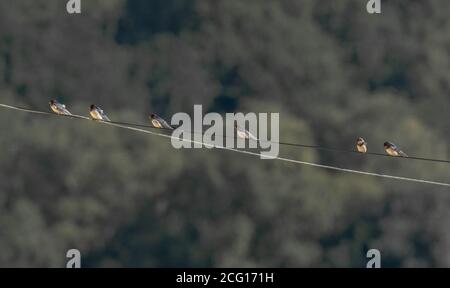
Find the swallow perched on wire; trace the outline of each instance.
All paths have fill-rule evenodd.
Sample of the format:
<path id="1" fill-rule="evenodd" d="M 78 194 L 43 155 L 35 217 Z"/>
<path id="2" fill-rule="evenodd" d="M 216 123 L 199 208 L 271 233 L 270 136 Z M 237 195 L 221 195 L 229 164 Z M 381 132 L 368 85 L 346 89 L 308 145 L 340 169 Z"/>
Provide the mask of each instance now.
<path id="1" fill-rule="evenodd" d="M 388 155 L 398 157 L 396 156 L 404 157 L 408 157 L 408 155 L 401 150 L 394 144 L 390 142 L 385 142 L 384 144 L 384 148 L 386 152 Z"/>
<path id="2" fill-rule="evenodd" d="M 235 126 L 236 132 L 238 137 L 244 139 L 251 139 L 257 141 L 259 140 L 255 137 L 255 136 L 245 129 L 241 127 L 238 126 L 236 122 L 235 124 Z"/>
<path id="3" fill-rule="evenodd" d="M 168 129 L 173 130 L 174 128 L 170 125 L 163 119 L 157 115 L 155 114 L 151 114 L 150 117 L 149 117 L 152 124 L 155 128 Z"/>
<path id="4" fill-rule="evenodd" d="M 110 122 L 110 120 L 101 108 L 93 104 L 90 107 L 90 114 L 92 118 L 92 119 L 97 120 L 107 121 Z"/>
<path id="5" fill-rule="evenodd" d="M 357 140 L 356 144 L 356 148 L 358 152 L 363 153 L 367 153 L 368 151 L 367 142 L 361 137 L 360 136 Z"/>
<path id="6" fill-rule="evenodd" d="M 59 115 L 73 115 L 67 110 L 65 105 L 60 103 L 56 100 L 50 100 L 49 104 L 52 111 Z"/>

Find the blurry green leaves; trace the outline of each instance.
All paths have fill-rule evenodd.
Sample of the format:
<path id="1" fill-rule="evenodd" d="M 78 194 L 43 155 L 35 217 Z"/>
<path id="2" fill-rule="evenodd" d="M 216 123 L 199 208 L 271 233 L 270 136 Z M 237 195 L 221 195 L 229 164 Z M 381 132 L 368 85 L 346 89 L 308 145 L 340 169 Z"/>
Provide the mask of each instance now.
<path id="1" fill-rule="evenodd" d="M 27 202 L 30 207 L 29 212 L 37 214 L 30 217 L 30 221 L 42 221 L 31 225 L 38 225 L 37 237 L 23 236 L 38 241 L 40 232 L 59 245 L 74 246 L 87 251 L 103 244 L 123 222 L 133 216 L 136 210 L 164 190 L 180 168 L 180 154 L 174 153 L 167 139 L 147 137 L 138 134 L 126 132 L 93 122 L 79 121 L 48 116 L 30 118 L 23 114 L 17 114 L 13 121 L 1 121 L 1 129 L 9 139 L 2 138 L 0 150 L 8 152 L 3 154 L 0 169 L 2 177 L 1 182 L 2 194 L 7 196 L 0 201 L 4 217 L 13 212 L 15 203 Z M 2 265 L 55 265 L 55 263 L 29 259 L 25 263 L 19 258 L 10 257 Z M 30 242 L 29 252 L 22 246 L 24 257 L 31 257 L 40 247 Z M 2 224 L 2 230 L 8 233 L 7 227 L 21 219 L 11 219 Z M 63 260 L 64 253 L 56 249 L 48 255 L 49 258 L 60 252 Z M 12 117 L 13 113 L 1 113 L 5 117 Z M 119 118 L 119 113 L 109 112 Z M 18 216 L 27 217 L 20 212 Z M 27 225 L 26 222 L 17 225 Z"/>
<path id="2" fill-rule="evenodd" d="M 113 120 L 146 123 L 150 111 L 169 119 L 173 112 L 192 112 L 192 104 L 202 104 L 212 112 L 280 112 L 281 141 L 350 149 L 354 148 L 356 138 L 362 136 L 369 142 L 369 151 L 383 153 L 382 142 L 393 141 L 408 154 L 448 159 L 450 123 L 448 118 L 450 73 L 448 0 L 414 1 L 391 0 L 384 4 L 382 17 L 369 17 L 365 9 L 366 1 L 351 0 L 257 1 L 226 0 L 204 1 L 170 0 L 147 1 L 141 0 L 87 1 L 82 21 L 58 12 L 61 1 L 0 1 L 0 98 L 5 102 L 45 109 L 50 97 L 64 100 L 70 111 L 85 114 L 90 103 L 101 105 Z M 64 260 L 65 248 L 80 248 L 91 266 L 360 266 L 367 245 L 377 245 L 390 266 L 449 265 L 448 189 L 350 175 L 285 163 L 262 160 L 221 150 L 173 150 L 168 140 L 117 129 L 99 124 L 1 111 L 0 116 L 0 245 L 6 251 L 0 254 L 0 266 L 55 266 Z M 370 157 L 282 147 L 280 156 L 363 170 L 448 181 L 448 166 L 380 157 Z"/>
<path id="3" fill-rule="evenodd" d="M 213 99 L 218 92 L 218 84 L 216 80 L 210 76 L 204 66 L 203 54 L 190 44 L 178 38 L 170 36 L 160 36 L 155 39 L 150 48 L 154 55 L 161 55 L 152 59 L 148 72 L 149 79 L 147 83 L 151 98 L 150 102 L 152 109 L 160 113 L 167 112 L 170 114 L 183 111 L 191 114 L 194 104 L 200 104 L 207 108 L 212 103 Z"/>
<path id="4" fill-rule="evenodd" d="M 2 249 L 0 256 L 0 267 L 34 267 L 38 266 L 49 267 L 62 267 L 64 251 L 61 246 L 62 242 L 53 236 L 45 220 L 42 216 L 40 208 L 28 199 L 20 199 L 12 203 L 8 209 L 2 208 L 2 215 L 0 218 L 0 243 L 1 247 L 7 247 L 7 249 Z"/>
<path id="5" fill-rule="evenodd" d="M 2 60 L 3 64 L 0 68 L 1 81 L 5 83 L 5 84 L 9 84 L 11 82 L 12 72 L 12 60 L 11 51 L 12 37 L 9 35 L 4 35 L 0 40 L 0 54 L 3 59 Z"/>
<path id="6" fill-rule="evenodd" d="M 196 1 L 184 0 L 156 0 L 152 1 L 140 0 L 127 0 L 125 7 L 125 13 L 119 21 L 116 36 L 116 41 L 121 44 L 135 44 L 148 39 L 157 34 L 166 34 L 170 33 L 177 34 L 183 30 L 195 28 L 199 23 L 195 12 Z"/>

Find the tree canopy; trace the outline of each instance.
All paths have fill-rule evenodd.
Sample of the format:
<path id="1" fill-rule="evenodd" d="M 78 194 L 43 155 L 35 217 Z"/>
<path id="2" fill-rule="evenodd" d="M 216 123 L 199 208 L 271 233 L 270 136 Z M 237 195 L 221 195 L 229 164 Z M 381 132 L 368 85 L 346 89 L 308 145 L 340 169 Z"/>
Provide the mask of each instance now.
<path id="1" fill-rule="evenodd" d="M 82 1 L 82 15 L 68 15 L 60 0 L 0 1 L 0 101 L 45 110 L 51 98 L 59 99 L 75 112 L 87 115 L 89 104 L 98 103 L 113 120 L 145 123 L 150 112 L 155 112 L 167 118 L 179 111 L 193 113 L 193 104 L 202 104 L 205 110 L 222 113 L 259 111 L 280 112 L 281 140 L 352 150 L 359 135 L 367 140 L 371 151 L 382 153 L 385 140 L 397 143 L 409 154 L 449 160 L 450 56 L 450 2 L 446 0 L 412 1 L 382 1 L 382 15 L 371 15 L 366 12 L 366 1 L 354 0 L 248 1 L 232 0 L 130 0 Z M 82 266 L 109 267 L 365 267 L 367 249 L 379 248 L 384 267 L 450 267 L 450 191 L 446 188 L 332 172 L 320 169 L 259 159 L 226 151 L 203 149 L 173 149 L 168 140 L 88 123 L 0 110 L 0 266 L 39 267 L 64 267 L 66 250 L 77 247 L 82 253 Z M 368 171 L 449 182 L 449 165 L 283 147 L 282 156 Z"/>

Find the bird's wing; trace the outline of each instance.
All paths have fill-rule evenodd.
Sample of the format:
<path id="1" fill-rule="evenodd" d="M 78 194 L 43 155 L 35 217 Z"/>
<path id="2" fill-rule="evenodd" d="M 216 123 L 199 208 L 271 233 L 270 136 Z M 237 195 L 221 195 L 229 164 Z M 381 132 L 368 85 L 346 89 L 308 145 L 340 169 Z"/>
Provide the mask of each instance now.
<path id="1" fill-rule="evenodd" d="M 399 150 L 398 153 L 403 157 L 408 157 L 408 155 L 401 150 Z"/>
<path id="2" fill-rule="evenodd" d="M 110 121 L 109 117 L 102 111 L 101 115 L 102 113 L 102 116 L 103 120 Z"/>
<path id="3" fill-rule="evenodd" d="M 168 129 L 173 129 L 171 130 L 175 129 L 170 125 L 163 119 L 157 115 L 155 113 L 155 119 L 160 123 L 163 128 Z"/>
<path id="4" fill-rule="evenodd" d="M 244 128 L 242 128 L 238 126 L 237 129 L 242 132 L 246 134 L 250 140 L 251 139 L 257 141 L 258 139 L 251 133 L 246 129 Z"/>
<path id="5" fill-rule="evenodd" d="M 245 133 L 246 131 L 245 130 L 238 126 L 235 126 L 235 130 L 240 133 L 247 134 Z"/>
<path id="6" fill-rule="evenodd" d="M 65 105 L 60 103 L 57 103 L 56 105 L 58 109 L 62 111 L 62 113 L 66 114 L 67 115 L 73 115 L 67 110 Z"/>
<path id="7" fill-rule="evenodd" d="M 246 131 L 250 139 L 257 141 L 258 141 L 258 138 L 256 137 L 248 131 Z"/>
<path id="8" fill-rule="evenodd" d="M 106 114 L 101 108 L 97 107 L 96 109 L 99 115 L 101 116 L 102 120 L 110 121 L 110 120 Z"/>
<path id="9" fill-rule="evenodd" d="M 397 146 L 395 144 L 391 143 L 389 145 L 391 149 L 392 149 L 398 152 L 399 150 Z"/>
<path id="10" fill-rule="evenodd" d="M 245 129 L 244 129 L 239 126 L 235 126 L 235 129 L 241 132 L 246 132 Z"/>
<path id="11" fill-rule="evenodd" d="M 173 129 L 173 127 L 168 124 L 170 123 L 168 123 L 164 120 L 163 119 L 163 124 L 164 128 L 171 129 Z"/>

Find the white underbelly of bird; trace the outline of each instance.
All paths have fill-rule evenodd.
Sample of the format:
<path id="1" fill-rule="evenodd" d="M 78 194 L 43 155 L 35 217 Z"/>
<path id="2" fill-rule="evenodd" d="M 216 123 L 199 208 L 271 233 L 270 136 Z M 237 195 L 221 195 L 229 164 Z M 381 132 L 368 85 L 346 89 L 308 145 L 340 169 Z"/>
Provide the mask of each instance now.
<path id="1" fill-rule="evenodd" d="M 367 146 L 364 145 L 362 146 L 357 145 L 357 148 L 358 152 L 363 153 L 367 153 Z"/>
<path id="2" fill-rule="evenodd" d="M 99 120 L 103 120 L 102 116 L 101 115 L 98 111 L 94 110 L 89 112 L 91 113 L 90 114 L 93 119 Z"/>
<path id="3" fill-rule="evenodd" d="M 50 106 L 52 110 L 52 111 L 56 113 L 57 114 L 62 114 L 60 110 L 56 107 L 52 105 Z"/>
<path id="4" fill-rule="evenodd" d="M 249 137 L 247 133 L 243 131 L 239 131 L 238 129 L 237 134 L 237 136 L 240 138 L 244 139 L 248 139 Z"/>
<path id="5" fill-rule="evenodd" d="M 389 155 L 394 156 L 399 156 L 399 155 L 398 151 L 395 150 L 391 148 L 387 148 L 386 151 Z"/>
<path id="6" fill-rule="evenodd" d="M 163 127 L 160 122 L 154 119 L 152 121 L 153 126 L 157 128 L 163 128 Z"/>

